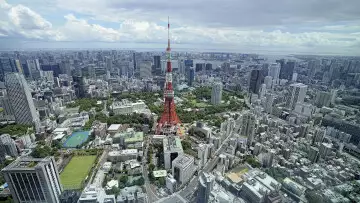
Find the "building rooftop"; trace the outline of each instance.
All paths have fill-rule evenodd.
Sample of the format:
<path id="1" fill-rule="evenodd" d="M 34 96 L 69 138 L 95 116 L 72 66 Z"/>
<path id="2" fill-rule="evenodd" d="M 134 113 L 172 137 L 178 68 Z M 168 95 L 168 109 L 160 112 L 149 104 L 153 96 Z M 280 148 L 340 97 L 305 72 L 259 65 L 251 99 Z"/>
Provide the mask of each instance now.
<path id="1" fill-rule="evenodd" d="M 40 158 L 36 158 L 20 157 L 3 169 L 2 171 L 7 171 L 26 170 L 33 170 L 38 166 L 39 166 L 50 163 L 51 161 L 51 157 Z"/>
<path id="2" fill-rule="evenodd" d="M 124 137 L 125 141 L 125 143 L 127 143 L 142 142 L 143 140 L 143 132 L 136 132 L 130 131 L 132 132 L 118 133 L 117 133 L 113 136 L 116 137 Z"/>
<path id="3" fill-rule="evenodd" d="M 153 174 L 155 178 L 162 177 L 166 177 L 167 175 L 167 171 L 165 170 L 156 170 L 158 171 L 153 171 Z"/>
<path id="4" fill-rule="evenodd" d="M 111 151 L 107 154 L 110 156 L 118 156 L 130 154 L 137 154 L 138 152 L 138 150 L 136 149 L 124 149 L 126 150 L 115 151 Z"/>
<path id="5" fill-rule="evenodd" d="M 180 138 L 178 137 L 168 137 L 163 139 L 163 144 L 164 152 L 168 151 L 173 152 L 180 152 L 178 151 L 182 152 L 183 150 Z"/>
<path id="6" fill-rule="evenodd" d="M 172 165 L 175 166 L 182 168 L 186 168 L 194 162 L 194 157 L 191 156 L 186 154 L 180 154 L 178 157 L 173 160 Z"/>
<path id="7" fill-rule="evenodd" d="M 280 188 L 281 186 L 281 184 L 273 178 L 267 174 L 263 172 L 259 172 L 261 173 L 257 176 L 255 178 L 270 190 L 273 191 L 277 189 L 275 188 Z"/>
<path id="8" fill-rule="evenodd" d="M 110 127 L 108 129 L 108 131 L 114 131 L 118 130 L 121 126 L 121 124 L 114 124 L 110 125 Z"/>

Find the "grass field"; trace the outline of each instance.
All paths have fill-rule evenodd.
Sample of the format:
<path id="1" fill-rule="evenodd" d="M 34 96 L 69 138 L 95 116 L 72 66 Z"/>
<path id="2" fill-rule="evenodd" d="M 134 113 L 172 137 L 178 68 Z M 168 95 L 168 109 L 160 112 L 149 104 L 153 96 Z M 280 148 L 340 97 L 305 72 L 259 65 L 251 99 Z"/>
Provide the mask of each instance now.
<path id="1" fill-rule="evenodd" d="M 63 146 L 69 148 L 74 148 L 80 145 L 86 141 L 89 135 L 89 131 L 79 131 L 81 132 L 76 132 L 72 133 L 72 134 L 65 142 Z"/>
<path id="2" fill-rule="evenodd" d="M 74 156 L 69 163 L 65 168 L 60 175 L 60 179 L 64 189 L 79 189 L 81 188 L 81 184 L 88 174 L 96 158 L 96 156 Z"/>
<path id="3" fill-rule="evenodd" d="M 197 102 L 196 99 L 194 99 L 190 101 L 192 105 L 193 105 L 198 108 L 208 107 L 207 106 L 209 105 L 203 102 Z"/>

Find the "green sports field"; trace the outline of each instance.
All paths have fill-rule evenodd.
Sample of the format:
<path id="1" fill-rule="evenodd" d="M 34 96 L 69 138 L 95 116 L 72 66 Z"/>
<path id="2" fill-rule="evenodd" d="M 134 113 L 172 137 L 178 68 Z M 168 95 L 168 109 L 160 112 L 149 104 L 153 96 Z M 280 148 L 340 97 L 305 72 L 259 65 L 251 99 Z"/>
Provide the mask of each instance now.
<path id="1" fill-rule="evenodd" d="M 96 156 L 74 156 L 65 168 L 60 175 L 60 179 L 64 189 L 80 189 L 82 181 L 86 178 L 89 174 L 88 174 L 96 158 Z"/>

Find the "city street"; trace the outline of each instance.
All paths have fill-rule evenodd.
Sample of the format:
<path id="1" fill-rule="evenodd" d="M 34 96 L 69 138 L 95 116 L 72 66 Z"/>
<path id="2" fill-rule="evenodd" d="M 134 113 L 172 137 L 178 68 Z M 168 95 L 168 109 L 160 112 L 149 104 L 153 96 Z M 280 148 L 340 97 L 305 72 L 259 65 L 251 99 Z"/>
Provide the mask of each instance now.
<path id="1" fill-rule="evenodd" d="M 178 192 L 180 196 L 181 196 L 185 199 L 190 202 L 194 197 L 194 193 L 197 189 L 198 180 L 198 176 L 195 176 L 188 184 L 185 188 Z M 203 169 L 198 173 L 200 176 L 201 172 L 209 172 L 215 167 L 219 160 L 218 154 L 219 156 L 223 150 L 223 146 L 231 136 L 229 135 L 222 143 L 219 147 L 219 149 L 215 151 L 215 158 L 207 162 Z"/>
<path id="2" fill-rule="evenodd" d="M 150 142 L 151 139 L 149 135 L 145 141 L 146 142 L 145 145 L 144 156 L 143 154 L 142 165 L 143 175 L 145 182 L 144 187 L 145 185 L 147 195 L 148 197 L 148 202 L 154 202 L 160 199 L 154 192 L 149 180 L 148 175 L 147 165 L 147 161 L 146 161 L 148 156 L 147 153 L 148 153 L 148 149 Z"/>

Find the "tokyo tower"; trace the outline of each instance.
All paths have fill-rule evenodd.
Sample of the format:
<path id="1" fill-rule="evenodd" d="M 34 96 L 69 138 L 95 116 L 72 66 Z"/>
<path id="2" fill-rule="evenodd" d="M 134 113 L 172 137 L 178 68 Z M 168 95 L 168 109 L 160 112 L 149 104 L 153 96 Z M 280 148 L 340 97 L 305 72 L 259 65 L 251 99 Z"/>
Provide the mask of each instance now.
<path id="1" fill-rule="evenodd" d="M 175 134 L 178 130 L 178 126 L 181 122 L 178 116 L 177 116 L 175 108 L 176 108 L 174 101 L 174 92 L 172 82 L 172 69 L 171 58 L 170 37 L 170 24 L 168 19 L 168 45 L 166 51 L 167 61 L 167 65 L 165 78 L 164 97 L 164 110 L 159 121 L 158 122 L 156 132 L 158 134 L 164 134 L 168 135 L 171 134 Z"/>

